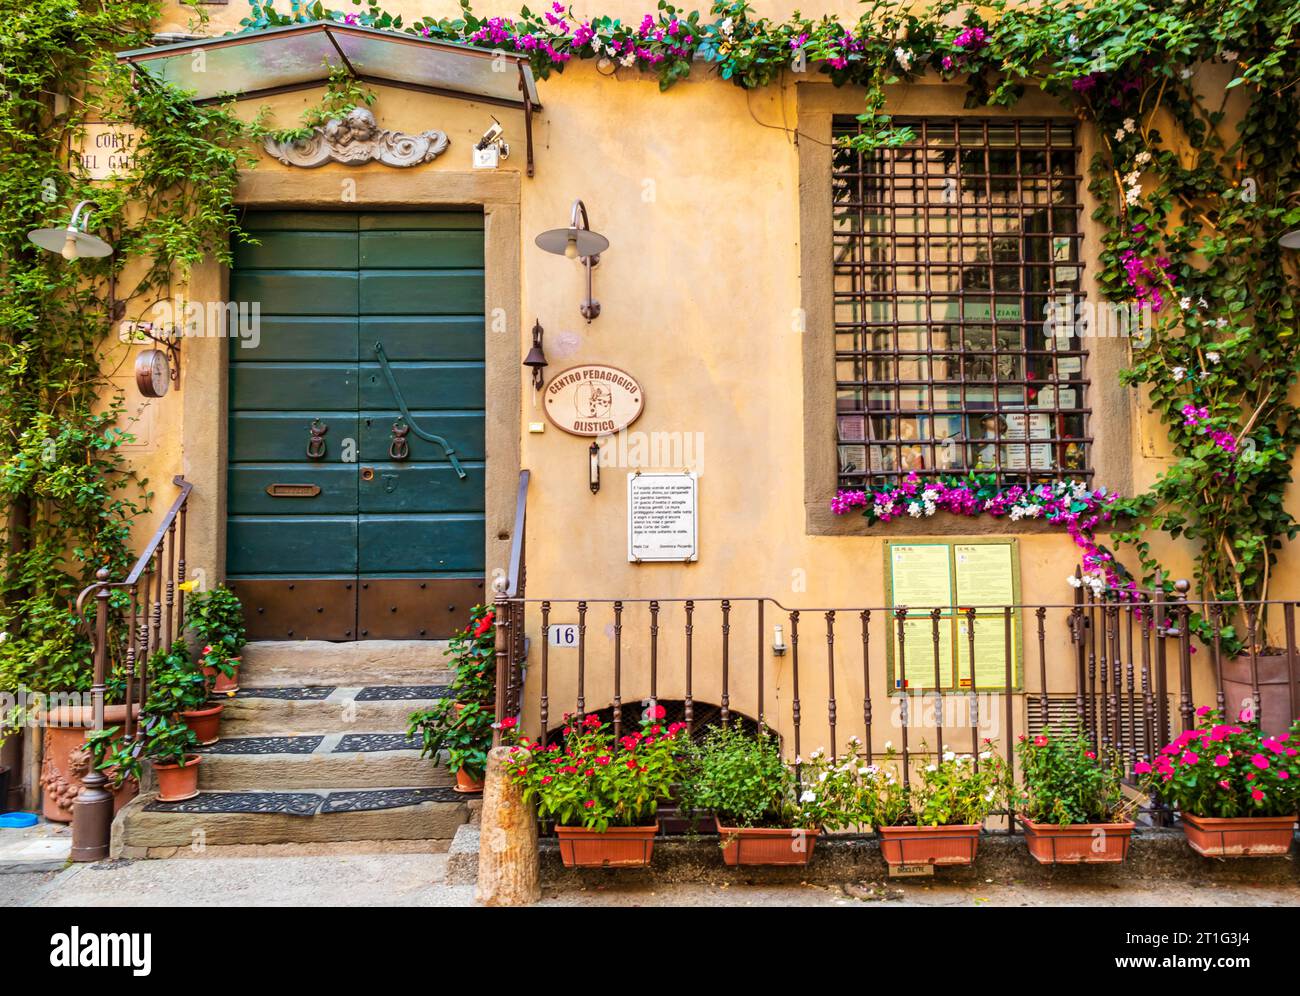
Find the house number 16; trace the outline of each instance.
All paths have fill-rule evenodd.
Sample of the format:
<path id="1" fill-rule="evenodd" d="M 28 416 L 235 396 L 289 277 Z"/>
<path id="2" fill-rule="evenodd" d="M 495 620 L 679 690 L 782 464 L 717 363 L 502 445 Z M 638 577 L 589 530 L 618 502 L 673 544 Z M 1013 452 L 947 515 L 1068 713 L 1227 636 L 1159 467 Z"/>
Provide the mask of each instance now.
<path id="1" fill-rule="evenodd" d="M 577 648 L 579 641 L 578 625 L 574 624 L 551 624 L 548 628 L 548 642 L 551 647 L 560 648 Z"/>

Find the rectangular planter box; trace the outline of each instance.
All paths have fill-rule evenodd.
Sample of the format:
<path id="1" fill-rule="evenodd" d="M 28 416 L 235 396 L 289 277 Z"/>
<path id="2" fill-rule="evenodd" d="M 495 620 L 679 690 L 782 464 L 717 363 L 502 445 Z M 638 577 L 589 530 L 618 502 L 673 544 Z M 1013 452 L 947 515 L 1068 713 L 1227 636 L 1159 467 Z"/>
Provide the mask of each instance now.
<path id="1" fill-rule="evenodd" d="M 566 867 L 603 868 L 642 867 L 650 864 L 654 840 L 659 828 L 657 823 L 651 826 L 637 827 L 611 827 L 603 833 L 579 827 L 556 827 L 562 861 Z"/>
<path id="2" fill-rule="evenodd" d="M 1018 818 L 1024 828 L 1029 853 L 1041 864 L 1118 863 L 1126 859 L 1135 822 L 1112 823 L 1060 824 L 1037 823 L 1022 815 Z"/>
<path id="3" fill-rule="evenodd" d="M 726 827 L 715 817 L 715 823 L 721 839 L 724 862 L 728 865 L 806 865 L 811 858 L 818 834 L 817 829 L 785 828 L 740 828 Z"/>
<path id="4" fill-rule="evenodd" d="M 881 839 L 881 853 L 887 863 L 892 866 L 924 865 L 947 866 L 972 864 L 976 856 L 982 826 L 977 824 L 922 827 L 877 827 Z"/>
<path id="5" fill-rule="evenodd" d="M 1180 813 L 1184 832 L 1189 845 L 1202 856 L 1219 858 L 1238 857 L 1269 857 L 1286 855 L 1291 848 L 1296 820 L 1294 816 L 1272 817 L 1210 818 Z"/>

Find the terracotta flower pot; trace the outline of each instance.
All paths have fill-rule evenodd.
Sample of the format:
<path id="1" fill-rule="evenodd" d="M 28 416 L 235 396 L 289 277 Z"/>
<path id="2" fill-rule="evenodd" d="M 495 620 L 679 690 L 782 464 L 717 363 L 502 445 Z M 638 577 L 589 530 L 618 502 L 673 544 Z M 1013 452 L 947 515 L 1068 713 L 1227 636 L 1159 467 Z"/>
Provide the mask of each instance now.
<path id="1" fill-rule="evenodd" d="M 890 866 L 930 864 L 938 866 L 967 865 L 973 863 L 977 853 L 981 824 L 916 827 L 908 826 L 878 827 L 881 838 L 881 853 Z"/>
<path id="2" fill-rule="evenodd" d="M 234 666 L 234 675 L 228 678 L 219 668 L 212 666 L 203 666 L 201 670 L 208 682 L 210 693 L 216 695 L 225 695 L 239 691 L 239 671 L 240 665 L 236 662 Z"/>
<path id="3" fill-rule="evenodd" d="M 42 813 L 51 822 L 71 823 L 73 817 L 72 806 L 82 787 L 82 780 L 89 771 L 92 760 L 84 745 L 88 731 L 93 721 L 92 710 L 87 706 L 62 706 L 41 715 L 40 721 L 45 724 L 40 780 L 43 791 Z M 128 779 L 115 790 L 110 784 L 107 788 L 114 793 L 114 813 L 138 794 L 138 783 L 133 779 Z M 113 705 L 105 707 L 105 725 L 122 726 L 126 717 L 125 705 Z M 138 705 L 133 707 L 133 715 L 138 718 L 140 709 Z"/>
<path id="4" fill-rule="evenodd" d="M 481 793 L 484 787 L 484 783 L 481 778 L 477 778 L 472 775 L 464 768 L 461 768 L 456 771 L 456 780 L 455 791 L 468 794 Z"/>
<path id="5" fill-rule="evenodd" d="M 556 827 L 564 867 L 642 867 L 650 864 L 654 840 L 659 828 L 657 821 L 654 825 L 637 827 L 611 827 L 603 833 L 579 827 Z"/>
<path id="6" fill-rule="evenodd" d="M 158 779 L 159 791 L 158 800 L 165 802 L 183 801 L 197 796 L 199 791 L 198 787 L 200 755 L 188 755 L 184 764 L 164 764 L 155 761 L 153 765 Z"/>
<path id="7" fill-rule="evenodd" d="M 218 742 L 221 715 L 224 707 L 221 703 L 207 708 L 182 712 L 181 716 L 186 724 L 195 734 L 200 745 L 209 745 Z"/>
<path id="8" fill-rule="evenodd" d="M 1019 818 L 1025 832 L 1025 838 L 1030 854 L 1041 864 L 1116 863 L 1125 861 L 1135 822 L 1062 824 L 1038 823 L 1021 814 Z"/>
<path id="9" fill-rule="evenodd" d="M 715 823 L 721 839 L 724 862 L 728 865 L 806 865 L 811 858 L 819 832 L 816 828 L 749 828 L 727 827 L 715 816 Z"/>
<path id="10" fill-rule="evenodd" d="M 1215 818 L 1181 814 L 1182 827 L 1189 845 L 1200 854 L 1207 857 L 1265 857 L 1286 855 L 1292 846 L 1296 816 Z"/>

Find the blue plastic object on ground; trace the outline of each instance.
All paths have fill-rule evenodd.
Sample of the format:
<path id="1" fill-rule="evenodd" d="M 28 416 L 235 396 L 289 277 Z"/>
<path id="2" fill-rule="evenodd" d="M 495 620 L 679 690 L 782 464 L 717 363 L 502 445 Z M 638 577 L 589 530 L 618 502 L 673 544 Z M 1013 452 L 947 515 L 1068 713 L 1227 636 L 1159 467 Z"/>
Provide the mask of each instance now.
<path id="1" fill-rule="evenodd" d="M 26 828 L 34 826 L 38 823 L 38 817 L 32 813 L 18 812 L 0 813 L 0 828 Z"/>

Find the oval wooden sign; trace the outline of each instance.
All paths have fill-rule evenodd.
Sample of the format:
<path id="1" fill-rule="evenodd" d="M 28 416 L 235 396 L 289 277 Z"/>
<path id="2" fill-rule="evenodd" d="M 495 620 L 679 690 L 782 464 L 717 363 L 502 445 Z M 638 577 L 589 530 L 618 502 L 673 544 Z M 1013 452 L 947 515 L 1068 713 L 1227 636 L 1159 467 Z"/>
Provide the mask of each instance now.
<path id="1" fill-rule="evenodd" d="M 644 408 L 644 396 L 639 382 L 629 374 L 615 367 L 596 364 L 588 364 L 569 368 L 553 376 L 545 386 L 545 411 L 549 420 L 563 431 L 580 436 L 602 436 L 618 432 L 636 420 Z"/>

